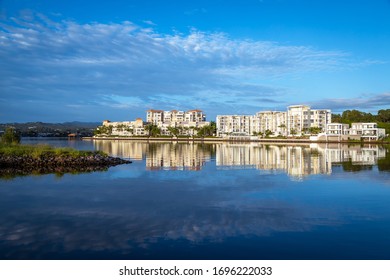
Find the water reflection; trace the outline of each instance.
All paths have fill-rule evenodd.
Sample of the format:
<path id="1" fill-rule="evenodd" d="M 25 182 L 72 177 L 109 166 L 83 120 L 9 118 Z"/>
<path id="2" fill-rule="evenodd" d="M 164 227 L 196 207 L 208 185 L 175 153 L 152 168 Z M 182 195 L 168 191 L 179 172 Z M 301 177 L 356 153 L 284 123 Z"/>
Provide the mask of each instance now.
<path id="1" fill-rule="evenodd" d="M 376 259 L 389 259 L 390 238 L 389 173 L 389 165 L 389 146 L 303 145 L 272 145 L 220 143 L 216 144 L 188 143 L 158 143 L 114 141 L 87 142 L 92 148 L 102 150 L 116 156 L 133 159 L 133 164 L 116 166 L 105 172 L 94 172 L 73 176 L 66 174 L 59 179 L 52 175 L 23 177 L 13 180 L 0 182 L 0 259 L 122 259 Z M 326 174 L 326 176 L 308 176 L 303 180 L 290 180 L 310 174 Z M 137 176 L 116 176 L 120 172 Z M 359 173 L 345 172 L 366 170 Z M 149 172 L 156 169 L 162 172 Z M 173 172 L 166 170 L 183 170 Z"/>
<path id="2" fill-rule="evenodd" d="M 254 169 L 284 172 L 293 177 L 298 178 L 313 174 L 331 174 L 333 165 L 341 165 L 345 171 L 357 171 L 369 169 L 380 163 L 380 171 L 389 170 L 388 148 L 384 146 L 371 145 L 320 144 L 292 145 L 262 144 L 254 143 L 250 144 L 228 143 L 209 144 L 203 143 L 152 143 L 142 142 L 108 141 L 94 141 L 95 148 L 114 155 L 135 160 L 145 160 L 147 170 L 200 170 L 208 162 L 215 158 L 217 169 Z"/>

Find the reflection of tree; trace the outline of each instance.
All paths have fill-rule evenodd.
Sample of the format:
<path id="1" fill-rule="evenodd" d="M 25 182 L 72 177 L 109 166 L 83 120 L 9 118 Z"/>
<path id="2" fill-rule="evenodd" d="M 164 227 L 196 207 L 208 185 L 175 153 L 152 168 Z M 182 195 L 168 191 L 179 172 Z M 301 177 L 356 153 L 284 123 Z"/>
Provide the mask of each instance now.
<path id="1" fill-rule="evenodd" d="M 378 170 L 381 171 L 390 171 L 390 147 L 387 146 L 385 149 L 386 150 L 386 154 L 385 158 L 380 159 L 379 158 L 377 163 L 378 167 Z"/>
<path id="2" fill-rule="evenodd" d="M 352 160 L 350 158 L 349 160 L 341 163 L 344 171 L 351 172 L 357 172 L 367 170 L 372 170 L 373 166 L 371 165 L 359 165 L 353 164 Z"/>

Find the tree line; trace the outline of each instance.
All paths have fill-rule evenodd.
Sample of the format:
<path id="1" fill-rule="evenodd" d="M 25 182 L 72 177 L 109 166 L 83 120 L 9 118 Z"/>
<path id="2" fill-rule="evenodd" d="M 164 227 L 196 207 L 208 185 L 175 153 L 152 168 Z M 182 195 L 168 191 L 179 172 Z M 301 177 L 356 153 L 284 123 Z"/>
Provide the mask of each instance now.
<path id="1" fill-rule="evenodd" d="M 332 123 L 345 123 L 350 124 L 354 122 L 376 122 L 379 128 L 386 128 L 386 133 L 390 133 L 390 109 L 380 109 L 377 114 L 373 114 L 364 112 L 357 110 L 347 110 L 340 114 L 332 114 Z"/>

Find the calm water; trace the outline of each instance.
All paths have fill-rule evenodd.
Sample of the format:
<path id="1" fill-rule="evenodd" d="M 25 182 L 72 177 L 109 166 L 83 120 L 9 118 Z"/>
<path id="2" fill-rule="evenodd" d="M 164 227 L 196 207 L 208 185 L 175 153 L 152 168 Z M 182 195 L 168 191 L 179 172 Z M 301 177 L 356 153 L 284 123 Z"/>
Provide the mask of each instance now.
<path id="1" fill-rule="evenodd" d="M 107 171 L 81 174 L 58 174 L 27 176 L 0 180 L 0 259 L 390 259 L 390 151 L 388 147 L 370 146 L 313 145 L 289 146 L 250 144 L 196 144 L 71 141 L 59 140 L 44 140 L 56 146 L 69 146 L 86 150 L 99 149 L 116 156 L 133 159 L 133 164 L 113 167 Z M 39 141 L 24 139 L 29 143 Z"/>

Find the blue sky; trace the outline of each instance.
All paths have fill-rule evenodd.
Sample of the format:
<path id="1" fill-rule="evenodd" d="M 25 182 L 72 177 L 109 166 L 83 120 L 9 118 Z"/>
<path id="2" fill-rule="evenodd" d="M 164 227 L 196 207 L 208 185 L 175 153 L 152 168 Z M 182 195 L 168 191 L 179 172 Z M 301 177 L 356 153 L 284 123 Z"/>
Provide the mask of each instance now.
<path id="1" fill-rule="evenodd" d="M 130 120 L 140 117 L 145 118 L 145 111 L 152 108 L 166 110 L 179 109 L 186 110 L 198 108 L 206 112 L 209 121 L 219 114 L 251 114 L 263 110 L 285 110 L 289 104 L 307 104 L 315 108 L 328 108 L 337 113 L 347 109 L 355 109 L 375 113 L 379 108 L 390 108 L 390 0 L 344 1 L 257 0 L 171 1 L 106 1 L 0 0 L 0 122 L 22 122 L 33 121 L 56 122 L 73 121 Z"/>

